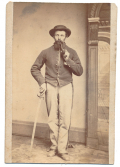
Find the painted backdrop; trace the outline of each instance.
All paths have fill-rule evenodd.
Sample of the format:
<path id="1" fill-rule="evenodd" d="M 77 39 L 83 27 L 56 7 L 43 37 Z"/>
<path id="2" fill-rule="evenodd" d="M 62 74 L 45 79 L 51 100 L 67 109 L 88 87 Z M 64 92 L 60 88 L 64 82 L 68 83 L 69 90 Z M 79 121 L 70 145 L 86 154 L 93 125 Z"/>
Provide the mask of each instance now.
<path id="1" fill-rule="evenodd" d="M 54 42 L 53 38 L 49 34 L 49 30 L 55 26 L 61 24 L 66 26 L 71 29 L 72 33 L 70 37 L 66 41 L 67 45 L 72 48 L 76 50 L 78 54 L 82 64 L 84 71 L 81 77 L 74 76 L 74 101 L 72 114 L 71 121 L 71 126 L 74 127 L 85 129 L 86 117 L 86 65 L 87 45 L 86 41 L 87 31 L 87 8 L 86 4 L 61 4 L 53 3 L 55 4 L 39 3 L 24 3 L 26 2 L 19 3 L 15 2 L 14 5 L 14 12 L 13 35 L 13 114 L 13 120 L 32 122 L 34 121 L 36 111 L 38 103 L 38 99 L 37 94 L 39 87 L 37 83 L 32 76 L 30 72 L 31 67 L 39 54 L 42 50 L 47 48 L 51 46 Z M 45 103 L 43 100 L 40 111 L 38 121 L 40 123 L 47 123 L 47 113 Z M 42 68 L 42 74 L 44 75 L 45 71 L 45 67 Z"/>

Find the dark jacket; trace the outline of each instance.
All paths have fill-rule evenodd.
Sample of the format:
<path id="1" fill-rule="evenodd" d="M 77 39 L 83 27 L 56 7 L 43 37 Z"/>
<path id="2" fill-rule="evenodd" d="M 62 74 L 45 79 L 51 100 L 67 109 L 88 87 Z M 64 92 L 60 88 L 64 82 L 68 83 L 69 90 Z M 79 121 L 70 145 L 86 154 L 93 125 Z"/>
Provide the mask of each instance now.
<path id="1" fill-rule="evenodd" d="M 65 61 L 64 60 L 62 56 L 59 51 L 55 50 L 54 47 L 55 46 L 52 46 L 49 48 L 42 51 L 37 58 L 31 69 L 31 73 L 38 83 L 40 85 L 44 83 L 44 82 L 52 84 L 53 86 L 57 86 L 59 82 L 59 86 L 63 86 L 68 84 L 72 82 L 72 73 L 78 76 L 82 75 L 83 71 L 80 60 L 75 50 L 72 49 L 66 45 L 65 48 L 70 54 L 70 55 L 67 61 L 66 60 L 67 65 L 64 64 Z M 45 74 L 45 78 L 43 77 L 41 73 L 41 69 L 44 64 L 45 62 L 46 67 Z M 60 62 L 59 59 L 59 55 L 60 57 Z"/>

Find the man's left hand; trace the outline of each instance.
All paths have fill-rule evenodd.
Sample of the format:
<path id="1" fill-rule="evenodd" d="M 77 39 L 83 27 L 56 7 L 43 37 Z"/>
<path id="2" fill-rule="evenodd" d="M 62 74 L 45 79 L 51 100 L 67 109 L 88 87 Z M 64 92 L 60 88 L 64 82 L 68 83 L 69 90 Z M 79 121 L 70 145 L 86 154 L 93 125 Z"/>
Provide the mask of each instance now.
<path id="1" fill-rule="evenodd" d="M 66 49 L 65 51 L 65 55 L 64 53 L 63 57 L 65 61 L 68 60 L 70 54 Z"/>

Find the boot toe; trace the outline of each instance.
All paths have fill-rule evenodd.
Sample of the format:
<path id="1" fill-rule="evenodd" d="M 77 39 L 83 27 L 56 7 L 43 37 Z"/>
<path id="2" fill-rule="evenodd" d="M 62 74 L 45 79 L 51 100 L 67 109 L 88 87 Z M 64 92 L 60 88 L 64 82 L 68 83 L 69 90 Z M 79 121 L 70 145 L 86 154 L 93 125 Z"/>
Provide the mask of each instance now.
<path id="1" fill-rule="evenodd" d="M 60 156 L 63 160 L 68 161 L 70 160 L 69 155 L 65 153 L 64 154 L 60 154 Z"/>
<path id="2" fill-rule="evenodd" d="M 52 157 L 56 155 L 56 151 L 54 150 L 50 150 L 47 155 L 48 157 Z"/>

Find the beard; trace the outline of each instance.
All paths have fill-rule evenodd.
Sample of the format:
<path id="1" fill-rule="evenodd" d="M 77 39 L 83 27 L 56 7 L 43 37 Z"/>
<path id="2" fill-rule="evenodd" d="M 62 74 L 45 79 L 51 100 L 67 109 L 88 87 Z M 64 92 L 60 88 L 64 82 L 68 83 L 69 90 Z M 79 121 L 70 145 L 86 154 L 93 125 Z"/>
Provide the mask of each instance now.
<path id="1" fill-rule="evenodd" d="M 65 45 L 65 43 L 59 40 L 54 42 L 54 46 L 55 50 L 60 50 L 62 46 L 63 49 Z"/>

